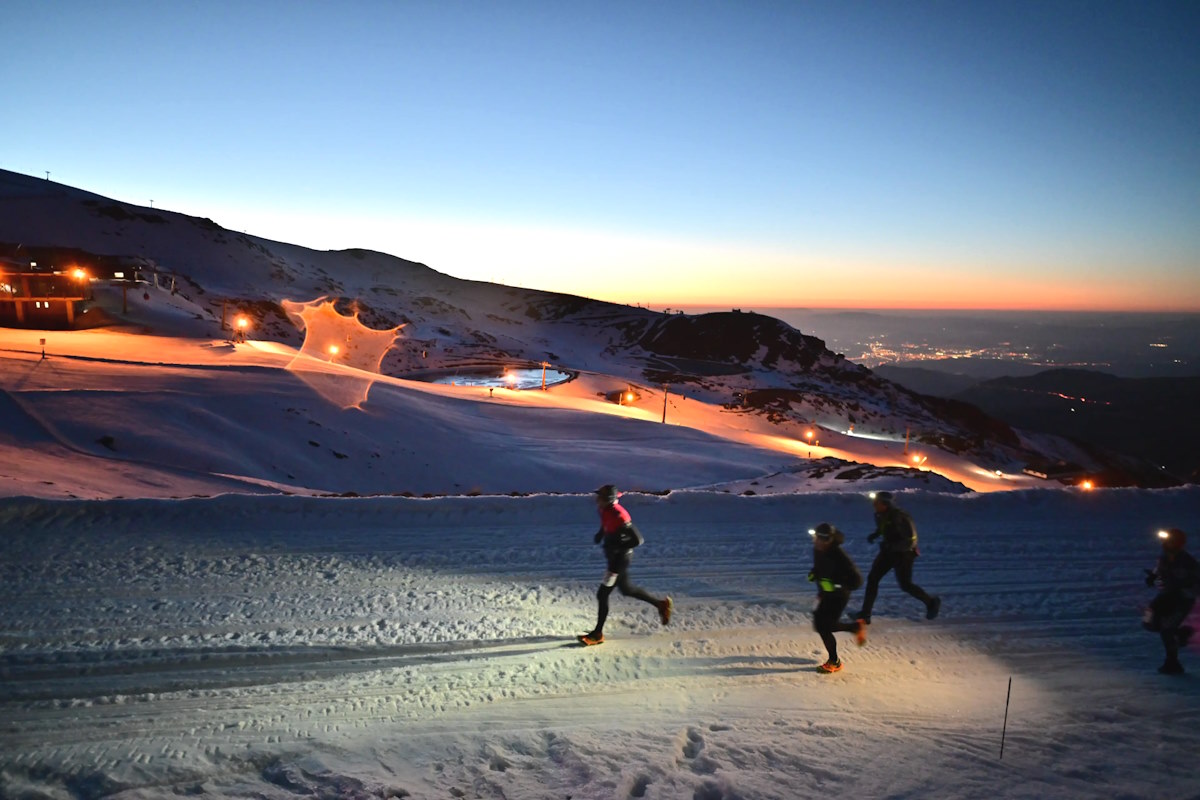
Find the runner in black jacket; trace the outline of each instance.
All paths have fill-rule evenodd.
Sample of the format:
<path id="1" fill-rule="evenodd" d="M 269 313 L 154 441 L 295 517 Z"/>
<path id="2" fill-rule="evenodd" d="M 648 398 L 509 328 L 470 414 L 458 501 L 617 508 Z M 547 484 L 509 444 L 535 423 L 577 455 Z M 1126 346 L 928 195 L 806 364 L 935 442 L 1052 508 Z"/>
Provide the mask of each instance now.
<path id="1" fill-rule="evenodd" d="M 1149 630 L 1160 633 L 1167 656 L 1158 671 L 1164 674 L 1182 674 L 1184 669 L 1179 659 L 1179 646 L 1186 645 L 1194 630 L 1184 623 L 1195 602 L 1197 594 L 1200 590 L 1200 565 L 1194 557 L 1186 551 L 1186 534 L 1181 529 L 1173 528 L 1158 533 L 1162 546 L 1162 552 L 1154 570 L 1147 570 L 1146 586 L 1160 585 L 1161 589 L 1148 608 L 1144 626 Z"/>
<path id="2" fill-rule="evenodd" d="M 894 568 L 899 588 L 923 602 L 926 608 L 926 619 L 933 620 L 940 611 L 941 599 L 930 595 L 912 581 L 913 566 L 918 555 L 916 527 L 908 513 L 895 506 L 891 492 L 882 491 L 872 494 L 876 529 L 868 538 L 869 543 L 881 538 L 880 549 L 869 571 L 863 605 L 856 617 L 870 624 L 873 607 L 882 578 Z"/>
<path id="3" fill-rule="evenodd" d="M 838 654 L 834 632 L 854 632 L 859 646 L 866 643 L 866 623 L 860 619 L 853 623 L 844 623 L 839 620 L 849 601 L 851 592 L 863 584 L 861 574 L 851 559 L 841 548 L 844 538 L 843 534 L 829 523 L 822 523 L 810 532 L 813 538 L 813 567 L 808 579 L 817 584 L 819 601 L 813 615 L 814 627 L 820 636 L 828 652 L 828 660 L 818 668 L 823 672 L 830 673 L 843 669 Z"/>

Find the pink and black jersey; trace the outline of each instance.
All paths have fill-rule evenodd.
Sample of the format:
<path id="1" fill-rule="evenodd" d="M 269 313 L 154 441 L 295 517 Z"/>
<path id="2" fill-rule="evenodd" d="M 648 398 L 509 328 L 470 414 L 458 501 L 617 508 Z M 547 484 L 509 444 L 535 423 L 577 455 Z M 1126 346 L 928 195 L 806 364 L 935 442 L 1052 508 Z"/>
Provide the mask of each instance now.
<path id="1" fill-rule="evenodd" d="M 619 503 L 615 503 L 600 509 L 601 525 L 601 529 L 606 537 L 615 533 L 620 530 L 625 526 L 631 523 L 631 517 L 627 510 L 622 507 Z"/>

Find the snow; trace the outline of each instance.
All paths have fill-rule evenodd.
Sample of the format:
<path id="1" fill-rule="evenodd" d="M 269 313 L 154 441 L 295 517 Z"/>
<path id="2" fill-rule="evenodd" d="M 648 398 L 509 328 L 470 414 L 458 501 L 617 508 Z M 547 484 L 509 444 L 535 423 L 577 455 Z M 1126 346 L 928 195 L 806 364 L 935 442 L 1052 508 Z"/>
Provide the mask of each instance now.
<path id="1" fill-rule="evenodd" d="M 1193 757 L 1200 743 L 1200 683 L 1156 675 L 1161 645 L 1138 627 L 1142 565 L 1152 565 L 1155 526 L 1196 516 L 1200 492 L 1188 489 L 950 495 L 920 491 L 901 495 L 920 526 L 923 548 L 915 579 L 944 598 L 944 616 L 927 623 L 915 602 L 885 582 L 866 648 L 842 638 L 843 673 L 823 677 L 813 669 L 825 656 L 810 625 L 808 526 L 828 518 L 851 532 L 847 550 L 866 567 L 869 505 L 861 495 L 816 493 L 748 497 L 700 490 L 623 498 L 647 538 L 634 563 L 637 582 L 675 597 L 677 616 L 664 630 L 648 607 L 615 596 L 605 646 L 574 648 L 570 636 L 591 626 L 601 559 L 591 541 L 595 512 L 587 496 L 348 498 L 225 495 L 209 499 L 74 501 L 10 498 L 0 503 L 6 546 L 2 586 L 5 725 L 0 733 L 0 795 L 15 797 L 301 796 L 777 798 L 830 794 L 876 797 L 1144 797 L 1191 796 L 1200 789 Z M 1014 681 L 1003 760 L 998 757 L 1008 678 Z"/>
<path id="2" fill-rule="evenodd" d="M 1076 492 L 964 461 L 938 464 L 938 472 L 900 471 L 903 443 L 823 429 L 814 450 L 761 421 L 692 399 L 667 398 L 647 392 L 632 408 L 604 401 L 612 376 L 590 373 L 544 392 L 436 385 L 379 376 L 313 358 L 277 341 L 241 344 L 108 331 L 0 331 L 0 717 L 0 797 L 118 797 L 717 798 L 876 797 L 1200 797 L 1200 658 L 1185 652 L 1188 676 L 1160 677 L 1161 644 L 1138 625 L 1160 526 L 1190 526 L 1200 511 L 1200 488 Z M 845 671 L 829 677 L 815 672 L 825 655 L 811 625 L 808 528 L 826 519 L 848 533 L 847 550 L 865 572 L 871 560 L 869 490 L 887 487 L 915 517 L 922 541 L 914 579 L 945 602 L 935 622 L 886 578 L 865 648 L 839 637 Z M 598 524 L 588 490 L 608 481 L 630 491 L 623 499 L 647 540 L 635 557 L 634 581 L 676 599 L 676 618 L 663 629 L 651 608 L 615 595 L 603 647 L 575 648 L 573 636 L 592 627 L 602 559 L 591 538 Z M 838 479 L 829 454 L 875 466 L 860 480 Z M 999 753 L 1009 678 L 1013 684 L 1002 760 Z"/>
<path id="3" fill-rule="evenodd" d="M 541 392 L 436 384 L 386 376 L 315 358 L 280 342 L 252 340 L 244 344 L 106 330 L 47 332 L 0 329 L 0 397 L 11 423 L 0 434 L 0 493 L 52 497 L 158 496 L 181 497 L 268 488 L 299 494 L 427 494 L 579 492 L 594 488 L 597 475 L 607 475 L 624 486 L 653 492 L 692 486 L 751 492 L 861 489 L 836 476 L 846 468 L 813 466 L 825 457 L 887 469 L 878 488 L 918 485 L 949 491 L 997 491 L 1039 485 L 1010 463 L 1002 473 L 947 452 L 938 452 L 923 471 L 910 469 L 902 439 L 886 440 L 816 427 L 819 445 L 788 434 L 765 418 L 667 392 L 665 413 L 662 389 L 641 389 L 637 404 L 617 406 L 604 395 L 626 384 L 613 376 L 590 372 Z M 109 491 L 106 476 L 116 468 L 126 480 Z M 762 476 L 775 476 L 773 490 L 763 485 Z M 39 338 L 48 339 L 43 359 Z"/>

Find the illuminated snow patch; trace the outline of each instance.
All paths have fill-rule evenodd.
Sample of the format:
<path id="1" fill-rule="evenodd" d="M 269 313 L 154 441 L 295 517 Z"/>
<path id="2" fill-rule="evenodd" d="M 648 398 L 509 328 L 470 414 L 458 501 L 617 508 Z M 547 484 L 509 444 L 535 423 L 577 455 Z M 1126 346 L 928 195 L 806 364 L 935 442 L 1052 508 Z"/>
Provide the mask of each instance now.
<path id="1" fill-rule="evenodd" d="M 287 367 L 327 399 L 347 408 L 359 406 L 366 401 L 369 390 L 374 381 L 362 373 L 379 375 L 383 359 L 399 338 L 402 325 L 383 330 L 369 328 L 360 322 L 357 308 L 351 317 L 337 311 L 334 300 L 324 297 L 308 302 L 282 300 L 281 304 L 288 316 L 306 335 L 298 356 Z"/>

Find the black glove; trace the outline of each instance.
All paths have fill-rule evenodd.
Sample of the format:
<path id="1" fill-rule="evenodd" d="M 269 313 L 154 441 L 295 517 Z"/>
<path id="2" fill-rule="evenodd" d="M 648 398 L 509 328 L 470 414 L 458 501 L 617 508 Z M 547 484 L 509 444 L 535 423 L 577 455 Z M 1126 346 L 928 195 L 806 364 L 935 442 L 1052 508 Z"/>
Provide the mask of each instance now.
<path id="1" fill-rule="evenodd" d="M 1146 574 L 1145 583 L 1147 587 L 1153 587 L 1157 579 L 1157 575 L 1155 571 L 1148 569 L 1143 570 Z"/>
<path id="2" fill-rule="evenodd" d="M 602 529 L 595 534 L 594 539 L 594 543 L 599 544 L 604 537 L 604 533 Z"/>
<path id="3" fill-rule="evenodd" d="M 874 532 L 867 537 L 868 543 L 874 543 L 882 535 L 878 532 Z"/>

